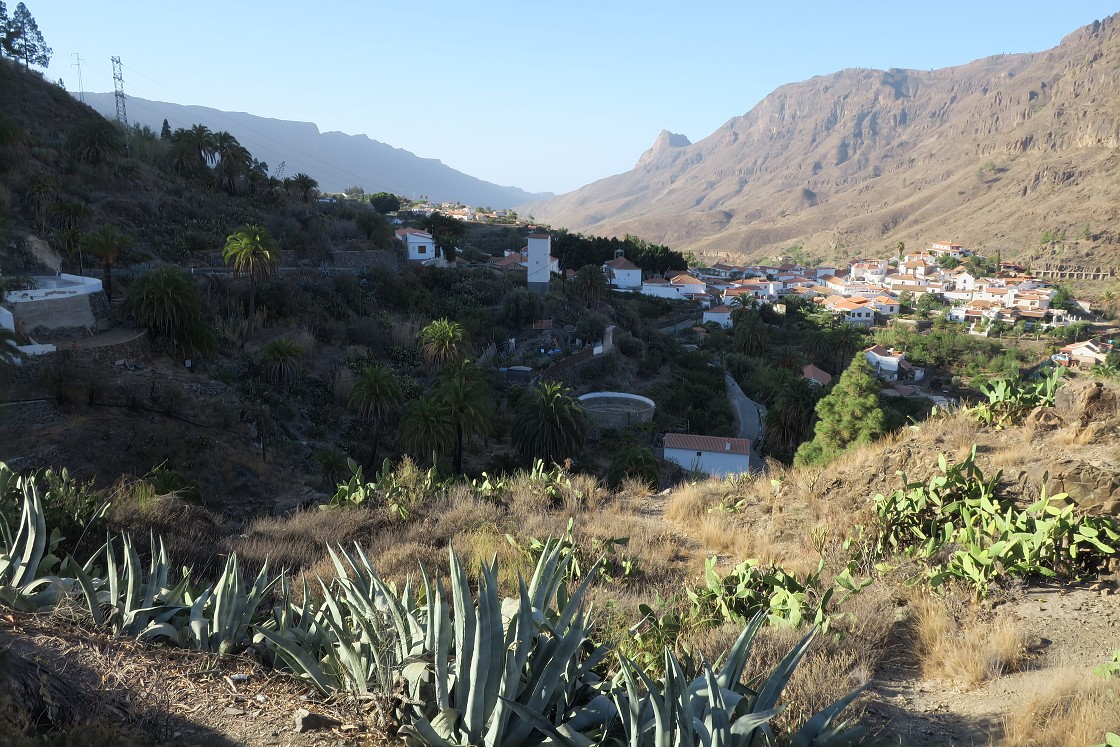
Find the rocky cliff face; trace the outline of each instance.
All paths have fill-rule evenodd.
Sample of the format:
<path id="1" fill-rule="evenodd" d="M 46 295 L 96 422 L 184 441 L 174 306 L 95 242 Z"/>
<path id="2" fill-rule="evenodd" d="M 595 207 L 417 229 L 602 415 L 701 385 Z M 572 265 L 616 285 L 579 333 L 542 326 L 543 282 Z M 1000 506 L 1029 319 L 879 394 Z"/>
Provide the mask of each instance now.
<path id="1" fill-rule="evenodd" d="M 556 225 L 603 234 L 631 232 L 653 240 L 714 253 L 742 253 L 764 256 L 795 242 L 828 254 L 853 247 L 871 250 L 898 242 L 955 238 L 969 245 L 1001 249 L 1006 256 L 1044 255 L 1060 248 L 1038 246 L 1041 233 L 1065 231 L 1071 242 L 1060 249 L 1070 255 L 1101 258 L 1115 252 L 1120 136 L 1120 14 L 1078 30 L 1049 52 L 994 57 L 943 70 L 846 70 L 777 89 L 745 115 L 734 118 L 695 145 L 664 131 L 631 172 L 604 179 L 570 194 L 532 205 L 533 215 Z"/>

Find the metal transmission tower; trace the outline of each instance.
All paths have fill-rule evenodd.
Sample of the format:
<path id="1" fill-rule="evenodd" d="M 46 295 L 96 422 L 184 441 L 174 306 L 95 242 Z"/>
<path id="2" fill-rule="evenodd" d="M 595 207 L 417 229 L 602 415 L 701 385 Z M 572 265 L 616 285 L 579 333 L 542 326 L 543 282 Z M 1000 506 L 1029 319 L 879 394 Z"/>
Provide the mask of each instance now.
<path id="1" fill-rule="evenodd" d="M 115 93 L 116 113 L 117 119 L 125 129 L 126 135 L 129 127 L 127 118 L 123 85 L 123 76 L 121 70 L 121 62 L 119 56 L 114 56 L 110 58 L 113 65 L 113 73 Z"/>
<path id="2" fill-rule="evenodd" d="M 84 104 L 84 88 L 81 71 L 81 64 L 86 61 L 80 57 L 78 53 L 72 53 L 75 61 L 72 66 L 77 68 L 79 95 L 80 101 Z"/>

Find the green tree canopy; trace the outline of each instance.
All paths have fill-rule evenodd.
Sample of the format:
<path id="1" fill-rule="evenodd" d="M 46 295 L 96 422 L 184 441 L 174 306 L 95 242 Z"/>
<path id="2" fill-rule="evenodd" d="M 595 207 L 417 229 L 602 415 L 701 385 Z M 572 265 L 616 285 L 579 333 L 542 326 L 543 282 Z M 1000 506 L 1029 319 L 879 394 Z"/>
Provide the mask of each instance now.
<path id="1" fill-rule="evenodd" d="M 538 319 L 542 308 L 542 301 L 538 294 L 526 288 L 515 288 L 505 295 L 502 304 L 502 316 L 507 325 L 515 329 L 519 329 Z"/>
<path id="2" fill-rule="evenodd" d="M 248 317 L 248 329 L 251 334 L 255 321 L 255 295 L 257 276 L 265 277 L 271 274 L 278 262 L 278 244 L 264 226 L 245 224 L 227 237 L 223 253 L 223 260 L 232 267 L 235 275 L 247 273 L 250 287 Z"/>
<path id="3" fill-rule="evenodd" d="M 126 311 L 134 318 L 137 323 L 147 329 L 151 338 L 166 338 L 186 354 L 208 352 L 216 347 L 216 336 L 205 320 L 201 296 L 190 277 L 179 268 L 169 265 L 147 271 L 134 280 L 129 288 L 124 302 Z"/>
<path id="4" fill-rule="evenodd" d="M 656 457 L 650 449 L 636 444 L 629 444 L 617 452 L 611 460 L 607 474 L 607 483 L 613 489 L 617 489 L 626 478 L 635 479 L 652 488 L 657 486 L 659 478 L 660 466 Z"/>
<path id="5" fill-rule="evenodd" d="M 381 363 L 373 363 L 366 367 L 355 383 L 349 398 L 349 405 L 373 422 L 373 432 L 370 461 L 375 463 L 382 423 L 388 417 L 404 403 L 404 395 L 396 375 Z"/>
<path id="6" fill-rule="evenodd" d="M 482 369 L 467 360 L 459 360 L 443 370 L 438 379 L 435 395 L 445 410 L 452 424 L 455 436 L 454 465 L 455 472 L 462 473 L 464 439 L 473 433 L 482 431 L 490 421 L 494 406 L 493 393 Z"/>
<path id="7" fill-rule="evenodd" d="M 445 454 L 454 449 L 456 442 L 456 431 L 449 410 L 436 394 L 430 393 L 416 401 L 409 407 L 401 423 L 399 435 L 400 441 L 405 451 L 421 461 L 429 455 Z"/>
<path id="8" fill-rule="evenodd" d="M 421 353 L 426 369 L 430 373 L 465 357 L 466 353 L 466 333 L 462 325 L 445 318 L 433 321 L 422 329 L 420 335 Z"/>
<path id="9" fill-rule="evenodd" d="M 119 233 L 113 225 L 103 224 L 95 232 L 88 234 L 83 238 L 86 250 L 95 255 L 102 262 L 104 290 L 110 301 L 112 300 L 112 269 L 118 258 L 121 251 L 131 246 L 133 242 L 130 236 Z"/>
<path id="10" fill-rule="evenodd" d="M 0 11 L 0 44 L 5 54 L 24 63 L 25 71 L 31 64 L 48 68 L 53 50 L 47 46 L 34 18 L 24 3 L 20 1 L 15 8 L 10 18 Z"/>
<path id="11" fill-rule="evenodd" d="M 580 403 L 571 396 L 569 390 L 558 382 L 542 381 L 528 390 L 518 404 L 510 435 L 516 449 L 523 457 L 542 460 L 547 464 L 559 462 L 578 453 L 590 427 L 590 422 Z"/>
<path id="12" fill-rule="evenodd" d="M 399 211 L 401 206 L 400 198 L 393 194 L 386 192 L 379 192 L 369 196 L 369 202 L 374 209 L 379 213 L 383 215 Z"/>
<path id="13" fill-rule="evenodd" d="M 841 376 L 831 392 L 817 403 L 816 412 L 818 419 L 812 440 L 801 445 L 795 456 L 795 465 L 825 465 L 852 447 L 871 442 L 883 435 L 885 428 L 884 413 L 880 406 L 878 393 L 881 387 L 864 355 L 859 352 Z"/>

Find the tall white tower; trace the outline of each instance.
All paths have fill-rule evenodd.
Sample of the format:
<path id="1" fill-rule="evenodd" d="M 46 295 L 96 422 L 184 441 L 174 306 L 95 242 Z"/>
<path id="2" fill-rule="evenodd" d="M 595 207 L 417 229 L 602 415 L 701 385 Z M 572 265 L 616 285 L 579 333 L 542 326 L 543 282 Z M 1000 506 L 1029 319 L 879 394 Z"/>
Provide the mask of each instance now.
<path id="1" fill-rule="evenodd" d="M 547 294 L 550 280 L 550 258 L 551 238 L 549 233 L 535 233 L 528 236 L 527 261 L 528 268 L 527 273 L 528 288 L 543 296 Z"/>

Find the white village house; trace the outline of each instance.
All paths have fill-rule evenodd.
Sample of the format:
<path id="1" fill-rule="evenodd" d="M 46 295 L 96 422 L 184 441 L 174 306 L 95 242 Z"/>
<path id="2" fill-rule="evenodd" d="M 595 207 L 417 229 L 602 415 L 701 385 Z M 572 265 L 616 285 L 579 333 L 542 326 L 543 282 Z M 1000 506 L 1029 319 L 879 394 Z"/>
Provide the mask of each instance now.
<path id="1" fill-rule="evenodd" d="M 675 463 L 683 468 L 722 477 L 731 474 L 748 472 L 750 468 L 751 443 L 746 439 L 716 437 L 687 434 L 667 433 L 664 437 L 664 459 Z"/>
<path id="2" fill-rule="evenodd" d="M 405 245 L 409 260 L 427 263 L 437 259 L 439 255 L 432 234 L 417 229 L 406 228 L 395 231 L 395 236 Z"/>
<path id="3" fill-rule="evenodd" d="M 609 284 L 612 289 L 633 291 L 642 289 L 642 270 L 619 252 L 613 260 L 604 264 L 603 268 Z"/>

